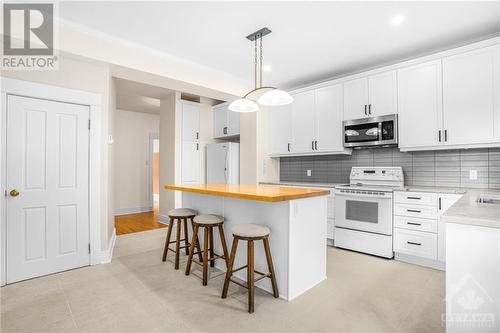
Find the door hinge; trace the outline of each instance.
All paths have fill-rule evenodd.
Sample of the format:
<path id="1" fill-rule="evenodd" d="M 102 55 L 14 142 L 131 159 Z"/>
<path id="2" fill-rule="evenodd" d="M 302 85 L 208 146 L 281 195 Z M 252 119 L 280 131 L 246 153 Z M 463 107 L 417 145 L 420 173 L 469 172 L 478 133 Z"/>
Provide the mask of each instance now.
<path id="1" fill-rule="evenodd" d="M 89 118 L 88 123 L 88 128 L 90 131 L 91 125 L 91 121 Z"/>
<path id="2" fill-rule="evenodd" d="M 88 252 L 90 255 L 91 251 L 91 246 L 89 242 L 88 247 Z"/>

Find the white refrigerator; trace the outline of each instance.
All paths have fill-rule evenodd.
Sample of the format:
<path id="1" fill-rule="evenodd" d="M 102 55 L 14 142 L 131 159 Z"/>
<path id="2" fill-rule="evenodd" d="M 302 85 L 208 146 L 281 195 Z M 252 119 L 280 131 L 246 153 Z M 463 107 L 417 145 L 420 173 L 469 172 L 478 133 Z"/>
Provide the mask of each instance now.
<path id="1" fill-rule="evenodd" d="M 207 184 L 239 184 L 240 179 L 239 166 L 239 143 L 215 143 L 206 145 L 207 153 L 206 161 L 207 165 L 206 171 L 207 170 L 206 180 Z"/>

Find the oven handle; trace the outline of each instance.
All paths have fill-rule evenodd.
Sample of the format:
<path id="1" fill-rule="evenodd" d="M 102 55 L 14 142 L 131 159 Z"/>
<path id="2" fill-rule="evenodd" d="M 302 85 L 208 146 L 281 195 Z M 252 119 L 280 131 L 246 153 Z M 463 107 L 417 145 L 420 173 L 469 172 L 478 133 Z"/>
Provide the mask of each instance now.
<path id="1" fill-rule="evenodd" d="M 363 198 L 382 199 L 391 199 L 392 201 L 392 195 L 377 196 L 364 194 L 343 193 L 336 192 L 335 191 L 335 196 L 347 197 L 356 198 Z"/>

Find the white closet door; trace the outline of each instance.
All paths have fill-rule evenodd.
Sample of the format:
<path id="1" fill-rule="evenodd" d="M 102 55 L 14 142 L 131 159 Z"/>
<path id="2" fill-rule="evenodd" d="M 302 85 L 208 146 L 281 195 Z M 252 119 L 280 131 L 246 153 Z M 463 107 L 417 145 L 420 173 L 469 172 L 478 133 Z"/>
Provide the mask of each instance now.
<path id="1" fill-rule="evenodd" d="M 315 111 L 316 115 L 316 131 L 317 149 L 320 151 L 339 151 L 343 149 L 343 127 L 342 123 L 343 111 L 343 89 L 342 85 L 323 87 L 316 90 L 316 107 Z"/>
<path id="2" fill-rule="evenodd" d="M 88 169 L 89 161 L 89 107 L 84 106 L 17 96 L 8 96 L 7 105 L 7 215 L 7 284 L 18 281 L 87 265 L 89 264 Z M 17 190 L 19 195 L 11 194 L 11 190 Z"/>
<path id="3" fill-rule="evenodd" d="M 446 144 L 467 144 L 496 142 L 500 141 L 500 50 L 500 46 L 494 46 L 448 57 L 443 59 L 443 82 L 444 128 L 447 133 Z"/>
<path id="4" fill-rule="evenodd" d="M 199 183 L 201 178 L 200 169 L 200 156 L 199 143 L 195 142 L 182 142 L 182 153 L 181 162 L 182 166 L 181 175 L 182 183 Z"/>

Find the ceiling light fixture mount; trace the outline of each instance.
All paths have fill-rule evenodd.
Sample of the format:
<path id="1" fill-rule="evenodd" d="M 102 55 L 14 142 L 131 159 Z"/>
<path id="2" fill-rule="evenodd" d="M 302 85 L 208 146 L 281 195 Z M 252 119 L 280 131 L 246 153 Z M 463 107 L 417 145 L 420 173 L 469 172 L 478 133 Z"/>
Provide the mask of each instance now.
<path id="1" fill-rule="evenodd" d="M 269 90 L 258 98 L 257 102 L 262 105 L 272 106 L 285 105 L 293 102 L 293 97 L 286 92 L 275 87 L 269 86 L 262 86 L 263 58 L 263 53 L 262 38 L 271 33 L 270 29 L 265 27 L 245 37 L 255 43 L 254 77 L 254 89 L 250 91 L 241 98 L 234 101 L 229 105 L 229 110 L 237 112 L 256 112 L 259 108 L 258 104 L 253 100 L 249 98 L 249 95 L 261 90 Z"/>

